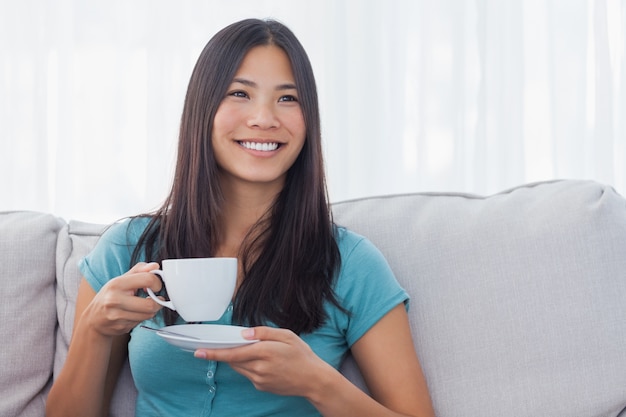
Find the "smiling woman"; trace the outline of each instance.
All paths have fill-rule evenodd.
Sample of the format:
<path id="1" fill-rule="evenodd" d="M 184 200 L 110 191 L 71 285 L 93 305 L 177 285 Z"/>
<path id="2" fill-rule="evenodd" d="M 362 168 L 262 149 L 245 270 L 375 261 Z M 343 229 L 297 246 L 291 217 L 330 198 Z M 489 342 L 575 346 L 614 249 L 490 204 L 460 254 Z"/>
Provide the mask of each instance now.
<path id="1" fill-rule="evenodd" d="M 47 416 L 106 415 L 119 373 L 127 353 L 137 391 L 136 415 L 176 416 L 205 414 L 250 416 L 434 416 L 425 378 L 414 348 L 407 313 L 409 295 L 398 282 L 380 251 L 369 240 L 334 223 L 327 198 L 317 88 L 308 56 L 297 38 L 284 24 L 271 20 L 245 19 L 223 28 L 207 43 L 192 72 L 182 113 L 176 169 L 169 197 L 158 210 L 112 225 L 79 267 L 84 276 L 77 296 L 75 322 L 67 359 L 50 392 L 47 405 Z M 155 275 L 159 263 L 169 264 L 173 258 L 236 257 L 238 266 L 233 301 L 220 318 L 204 325 L 237 326 L 241 338 L 255 343 L 225 347 L 199 346 L 193 354 L 163 340 L 141 326 L 153 328 L 183 324 L 184 311 L 162 310 L 160 300 L 142 297 L 143 292 L 161 291 L 161 282 Z M 370 389 L 371 397 L 338 372 L 347 353 L 352 353 Z M 159 379 L 154 376 L 155 363 L 159 370 Z"/>

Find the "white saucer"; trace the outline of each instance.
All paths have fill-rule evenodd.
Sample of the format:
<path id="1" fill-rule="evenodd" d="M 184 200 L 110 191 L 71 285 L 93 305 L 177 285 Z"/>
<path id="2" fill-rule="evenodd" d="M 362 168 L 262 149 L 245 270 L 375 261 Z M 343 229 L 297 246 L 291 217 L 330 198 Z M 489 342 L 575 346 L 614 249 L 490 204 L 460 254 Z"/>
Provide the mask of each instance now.
<path id="1" fill-rule="evenodd" d="M 200 348 L 213 349 L 230 348 L 240 346 L 257 342 L 259 340 L 247 340 L 242 337 L 241 332 L 246 327 L 226 325 L 204 324 L 186 324 L 182 325 L 165 326 L 163 330 L 171 331 L 181 335 L 180 336 L 158 331 L 156 333 L 169 343 L 184 350 L 193 351 Z M 184 336 L 190 336 L 189 338 Z"/>

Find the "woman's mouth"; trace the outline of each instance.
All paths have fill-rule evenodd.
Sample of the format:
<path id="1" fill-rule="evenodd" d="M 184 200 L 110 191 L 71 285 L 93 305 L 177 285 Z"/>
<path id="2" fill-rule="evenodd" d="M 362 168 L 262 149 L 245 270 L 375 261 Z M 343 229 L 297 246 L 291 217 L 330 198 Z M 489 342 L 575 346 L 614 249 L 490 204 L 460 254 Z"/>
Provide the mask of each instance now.
<path id="1" fill-rule="evenodd" d="M 264 142 L 242 141 L 238 141 L 239 144 L 245 148 L 250 150 L 261 151 L 265 152 L 274 151 L 279 148 L 280 144 L 276 142 Z"/>

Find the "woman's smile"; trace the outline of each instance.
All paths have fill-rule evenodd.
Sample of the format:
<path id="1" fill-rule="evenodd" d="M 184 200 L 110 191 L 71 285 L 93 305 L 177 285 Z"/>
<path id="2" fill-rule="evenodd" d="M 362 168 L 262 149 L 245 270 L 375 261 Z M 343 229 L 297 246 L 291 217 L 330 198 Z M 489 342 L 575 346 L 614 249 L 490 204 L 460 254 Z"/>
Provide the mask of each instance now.
<path id="1" fill-rule="evenodd" d="M 270 152 L 275 151 L 282 145 L 277 142 L 262 142 L 250 140 L 245 141 L 237 141 L 237 143 L 246 149 L 251 150 L 263 152 Z"/>

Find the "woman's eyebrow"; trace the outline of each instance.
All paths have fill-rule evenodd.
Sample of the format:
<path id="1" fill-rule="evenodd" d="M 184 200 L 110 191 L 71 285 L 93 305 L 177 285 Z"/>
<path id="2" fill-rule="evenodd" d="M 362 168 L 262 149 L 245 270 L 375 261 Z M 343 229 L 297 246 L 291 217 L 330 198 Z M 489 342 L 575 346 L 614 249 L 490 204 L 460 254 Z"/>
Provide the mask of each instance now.
<path id="1" fill-rule="evenodd" d="M 258 86 L 256 82 L 243 78 L 234 78 L 232 82 L 235 83 L 239 83 L 252 88 L 257 88 Z M 288 90 L 297 90 L 296 85 L 292 83 L 283 83 L 285 84 L 280 84 L 276 86 L 275 90 L 279 91 Z"/>
<path id="2" fill-rule="evenodd" d="M 296 85 L 291 83 L 284 83 L 286 84 L 281 84 L 276 87 L 276 90 L 297 90 Z"/>
<path id="3" fill-rule="evenodd" d="M 246 86 L 253 87 L 257 87 L 257 84 L 254 82 L 246 79 L 240 78 L 234 78 L 232 82 L 234 83 L 238 83 L 242 84 Z"/>

